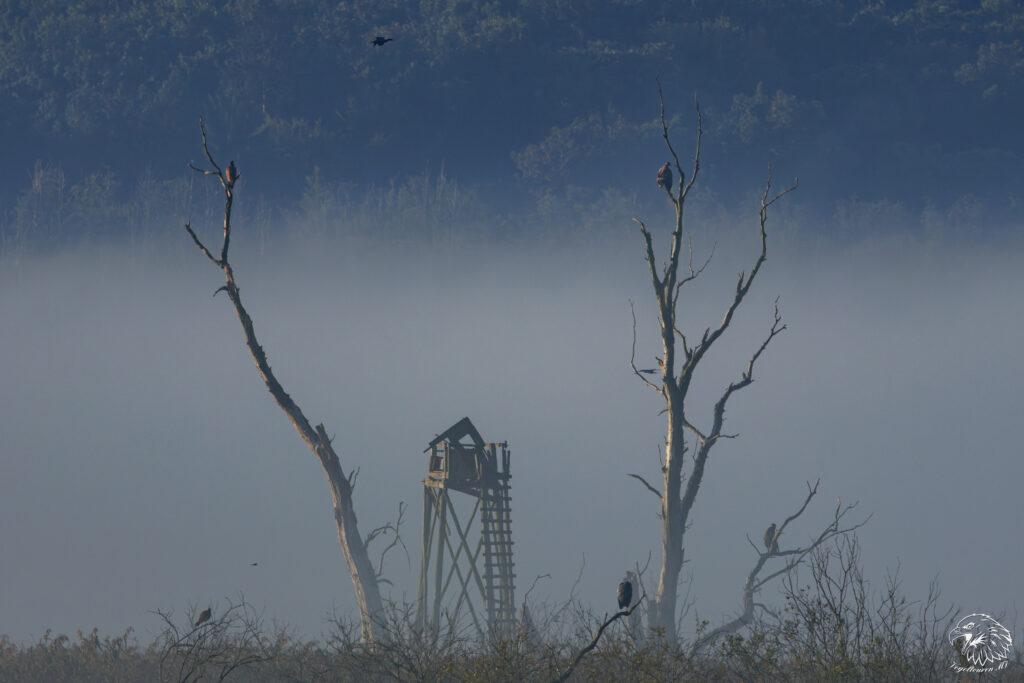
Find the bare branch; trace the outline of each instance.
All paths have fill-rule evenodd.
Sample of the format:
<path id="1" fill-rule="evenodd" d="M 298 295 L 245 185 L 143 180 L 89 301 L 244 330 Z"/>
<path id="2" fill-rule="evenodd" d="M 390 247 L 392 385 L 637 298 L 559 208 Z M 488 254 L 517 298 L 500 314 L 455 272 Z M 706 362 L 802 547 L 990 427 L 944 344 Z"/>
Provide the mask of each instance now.
<path id="1" fill-rule="evenodd" d="M 654 487 L 650 484 L 641 476 L 637 474 L 631 473 L 627 473 L 627 476 L 632 477 L 638 480 L 660 500 L 662 497 L 661 493 Z"/>
<path id="2" fill-rule="evenodd" d="M 768 200 L 771 186 L 771 169 L 769 165 L 769 175 L 761 203 L 759 215 L 761 242 L 761 252 L 749 274 L 741 271 L 738 277 L 734 298 L 718 327 L 713 332 L 709 329 L 705 334 L 700 345 L 695 350 L 690 365 L 695 367 L 706 352 L 723 333 L 728 327 L 736 311 L 748 292 L 755 278 L 766 259 L 767 239 L 767 233 L 766 229 L 768 209 L 775 201 L 798 188 L 796 184 Z"/>
<path id="3" fill-rule="evenodd" d="M 411 567 L 411 560 L 406 546 L 400 535 L 400 528 L 407 506 L 404 501 L 399 501 L 397 520 L 393 523 L 390 522 L 373 530 L 368 534 L 363 546 L 369 548 L 371 542 L 381 535 L 390 532 L 393 534 L 392 542 L 382 551 L 379 557 L 376 572 L 377 581 L 390 582 L 383 578 L 383 566 L 386 556 L 391 549 L 399 545 L 401 546 L 407 558 L 407 562 Z"/>
<path id="4" fill-rule="evenodd" d="M 536 586 L 540 579 L 545 578 L 550 579 L 552 578 L 550 573 L 543 574 L 537 575 L 531 584 L 530 588 L 525 592 L 523 599 L 524 604 L 528 602 L 530 594 Z"/>
<path id="5" fill-rule="evenodd" d="M 657 271 L 656 260 L 653 250 L 653 244 L 651 235 L 643 221 L 633 216 L 633 221 L 637 223 L 640 227 L 645 246 L 646 257 L 654 283 L 656 291 L 660 292 L 663 287 L 662 280 Z"/>
<path id="6" fill-rule="evenodd" d="M 227 187 L 221 168 L 214 159 L 209 149 L 205 127 L 204 117 L 200 116 L 199 121 L 201 132 L 203 148 L 206 156 L 210 164 L 217 170 L 211 171 L 198 168 L 190 162 L 188 164 L 189 168 L 205 175 L 216 175 L 225 187 Z"/>
<path id="7" fill-rule="evenodd" d="M 569 666 L 564 672 L 552 679 L 552 683 L 564 683 L 572 674 L 582 659 L 590 652 L 596 648 L 605 630 L 613 623 L 619 619 L 625 617 L 629 617 L 634 611 L 646 598 L 646 590 L 632 607 L 618 611 L 609 618 L 605 613 L 606 618 L 597 631 L 594 637 L 590 643 L 579 651 Z"/>
<path id="8" fill-rule="evenodd" d="M 847 514 L 855 508 L 856 503 L 845 507 L 838 501 L 832 520 L 807 546 L 784 550 L 778 550 L 775 543 L 787 526 L 803 514 L 811 501 L 817 495 L 820 479 L 813 486 L 807 481 L 808 491 L 804 501 L 795 512 L 787 517 L 777 528 L 771 545 L 763 551 L 754 546 L 759 556 L 746 578 L 743 593 L 743 612 L 735 618 L 711 631 L 696 641 L 693 648 L 695 652 L 701 650 L 717 638 L 725 634 L 734 633 L 750 623 L 754 617 L 754 609 L 759 604 L 754 602 L 754 595 L 766 584 L 776 578 L 791 571 L 802 562 L 814 550 L 830 539 L 847 534 L 862 527 L 870 520 L 871 516 L 851 526 L 842 527 L 841 522 Z M 764 577 L 758 576 L 770 558 L 784 558 L 783 566 Z"/>
<path id="9" fill-rule="evenodd" d="M 661 388 L 646 379 L 642 374 L 650 374 L 645 370 L 639 370 L 635 364 L 636 334 L 636 320 L 634 304 L 630 299 L 630 305 L 632 317 L 632 343 L 630 365 L 635 375 L 640 378 L 642 382 L 656 391 L 661 392 Z"/>
<path id="10" fill-rule="evenodd" d="M 713 414 L 713 426 L 708 438 L 712 441 L 722 438 L 731 438 L 736 435 L 722 435 L 721 430 L 724 424 L 724 417 L 726 405 L 730 397 L 737 391 L 749 386 L 753 381 L 753 370 L 756 362 L 771 341 L 787 327 L 781 323 L 781 317 L 778 310 L 778 298 L 776 298 L 774 306 L 774 314 L 773 323 L 769 333 L 758 349 L 752 356 L 749 361 L 746 369 L 742 374 L 739 382 L 730 383 L 714 407 Z"/>
<path id="11" fill-rule="evenodd" d="M 224 265 L 218 260 L 212 254 L 199 239 L 190 226 L 190 221 L 186 221 L 185 226 L 186 230 L 203 254 L 207 256 L 209 260 L 219 267 Z"/>
<path id="12" fill-rule="evenodd" d="M 689 275 L 681 280 L 677 285 L 674 297 L 674 303 L 678 300 L 678 296 L 682 286 L 700 276 L 713 259 L 714 252 L 717 247 L 717 241 L 714 243 L 710 253 L 702 265 L 695 271 L 693 267 L 693 263 L 692 236 L 689 238 L 690 242 L 688 265 Z"/>
<path id="13" fill-rule="evenodd" d="M 637 577 L 643 578 L 642 577 L 649 567 L 652 557 L 653 553 L 649 550 L 648 556 L 646 561 L 642 569 L 637 562 L 635 565 Z"/>

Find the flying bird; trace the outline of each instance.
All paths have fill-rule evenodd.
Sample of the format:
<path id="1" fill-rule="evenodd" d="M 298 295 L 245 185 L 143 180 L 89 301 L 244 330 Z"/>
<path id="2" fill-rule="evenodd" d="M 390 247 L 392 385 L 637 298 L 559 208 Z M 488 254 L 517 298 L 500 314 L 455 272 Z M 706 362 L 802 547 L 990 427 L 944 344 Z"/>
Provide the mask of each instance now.
<path id="1" fill-rule="evenodd" d="M 195 625 L 197 627 L 204 623 L 210 619 L 212 615 L 212 607 L 208 607 L 200 613 L 199 617 Z"/>
<path id="2" fill-rule="evenodd" d="M 377 36 L 373 39 L 372 45 L 377 47 L 382 46 L 388 42 L 394 41 L 391 37 Z"/>
<path id="3" fill-rule="evenodd" d="M 776 531 L 777 527 L 775 523 L 772 523 L 765 532 L 764 537 L 764 544 L 766 548 L 773 552 L 778 552 L 778 545 L 776 537 Z"/>
<path id="4" fill-rule="evenodd" d="M 673 181 L 673 175 L 668 161 L 659 170 L 657 174 L 657 186 L 660 188 L 664 187 L 669 193 L 671 193 Z"/>
<path id="5" fill-rule="evenodd" d="M 632 597 L 632 585 L 627 574 L 626 578 L 618 585 L 617 595 L 618 605 L 620 609 L 625 609 L 630 605 Z"/>
<path id="6" fill-rule="evenodd" d="M 656 369 L 650 368 L 652 369 L 640 369 L 639 371 L 640 373 L 652 375 L 657 373 L 657 369 Z"/>
<path id="7" fill-rule="evenodd" d="M 949 634 L 949 643 L 971 664 L 980 667 L 1005 659 L 1010 655 L 1012 644 L 1012 637 L 1007 629 L 988 615 L 976 613 L 963 617 Z"/>
<path id="8" fill-rule="evenodd" d="M 226 169 L 225 180 L 228 187 L 233 187 L 235 183 L 240 178 L 240 174 L 237 169 L 233 160 L 232 160 Z"/>

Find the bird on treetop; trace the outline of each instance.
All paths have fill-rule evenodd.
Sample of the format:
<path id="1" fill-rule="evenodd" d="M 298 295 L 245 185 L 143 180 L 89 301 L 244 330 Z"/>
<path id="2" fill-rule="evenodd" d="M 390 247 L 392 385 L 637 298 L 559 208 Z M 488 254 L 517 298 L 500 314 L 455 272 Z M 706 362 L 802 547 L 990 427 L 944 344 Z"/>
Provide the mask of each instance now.
<path id="1" fill-rule="evenodd" d="M 212 614 L 212 605 L 201 612 L 195 626 L 198 626 L 211 619 Z"/>
<path id="2" fill-rule="evenodd" d="M 669 162 L 667 162 L 658 170 L 657 177 L 657 186 L 660 188 L 665 188 L 670 193 L 671 193 L 673 181 L 673 176 Z"/>
<path id="3" fill-rule="evenodd" d="M 382 46 L 388 42 L 394 41 L 389 37 L 380 36 L 376 36 L 372 42 L 372 45 L 377 47 Z"/>
<path id="4" fill-rule="evenodd" d="M 618 586 L 617 595 L 618 605 L 620 609 L 625 609 L 630 605 L 632 598 L 632 584 L 627 573 L 623 581 Z"/>

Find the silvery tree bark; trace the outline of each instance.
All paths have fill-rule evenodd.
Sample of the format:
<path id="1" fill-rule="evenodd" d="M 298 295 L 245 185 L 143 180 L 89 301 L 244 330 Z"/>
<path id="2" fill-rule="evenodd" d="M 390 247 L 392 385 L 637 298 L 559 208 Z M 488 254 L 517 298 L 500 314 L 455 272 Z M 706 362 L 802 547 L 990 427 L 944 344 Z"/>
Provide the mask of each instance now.
<path id="1" fill-rule="evenodd" d="M 686 271 L 679 272 L 684 238 L 684 206 L 700 169 L 701 140 L 703 131 L 700 107 L 696 106 L 698 132 L 691 172 L 687 179 L 669 136 L 661 87 L 659 82 L 660 117 L 663 136 L 679 180 L 674 193 L 671 185 L 663 186 L 675 208 L 675 222 L 667 261 L 660 268 L 655 255 L 652 234 L 641 220 L 633 218 L 640 228 L 658 307 L 662 353 L 657 370 L 638 371 L 635 362 L 635 318 L 634 323 L 634 357 L 630 362 L 637 377 L 661 395 L 666 405 L 667 429 L 660 491 L 638 475 L 632 475 L 660 498 L 662 529 L 662 559 L 656 595 L 649 608 L 649 625 L 670 640 L 676 640 L 676 619 L 679 577 L 685 559 L 684 538 L 689 518 L 703 480 L 707 459 L 713 446 L 721 439 L 735 436 L 722 433 L 726 404 L 733 394 L 752 383 L 754 365 L 773 338 L 785 329 L 776 307 L 774 321 L 766 337 L 750 358 L 739 379 L 729 384 L 714 405 L 711 425 L 702 429 L 688 418 L 686 409 L 689 390 L 696 370 L 710 348 L 727 330 L 736 311 L 748 293 L 766 258 L 768 209 L 776 201 L 796 188 L 796 184 L 772 196 L 770 173 L 761 202 L 760 215 L 761 250 L 749 273 L 740 272 L 733 297 L 719 326 L 705 330 L 698 341 L 690 338 L 677 324 L 677 308 L 682 287 L 700 275 L 711 258 L 695 271 L 690 248 Z M 688 450 L 684 436 L 688 433 L 696 449 L 689 472 L 684 472 L 685 456 Z M 646 377 L 660 373 L 660 380 Z"/>
<path id="2" fill-rule="evenodd" d="M 214 256 L 199 239 L 188 222 L 184 227 L 203 254 L 224 273 L 226 283 L 216 291 L 224 291 L 232 303 L 243 329 L 246 345 L 269 391 L 304 441 L 320 462 L 327 476 L 331 490 L 338 540 L 346 560 L 360 610 L 362 639 L 371 645 L 378 638 L 378 622 L 383 616 L 383 606 L 378 583 L 379 575 L 369 557 L 366 540 L 360 535 L 353 503 L 353 477 L 344 475 L 340 460 L 322 423 L 313 427 L 295 402 L 283 388 L 271 369 L 265 352 L 257 339 L 252 320 L 244 307 L 228 256 L 231 234 L 231 216 L 234 187 L 240 176 L 232 161 L 224 170 L 216 163 L 208 148 L 205 128 L 200 118 L 204 152 L 213 170 L 200 169 L 188 164 L 197 172 L 218 177 L 225 194 L 223 240 L 219 256 Z"/>

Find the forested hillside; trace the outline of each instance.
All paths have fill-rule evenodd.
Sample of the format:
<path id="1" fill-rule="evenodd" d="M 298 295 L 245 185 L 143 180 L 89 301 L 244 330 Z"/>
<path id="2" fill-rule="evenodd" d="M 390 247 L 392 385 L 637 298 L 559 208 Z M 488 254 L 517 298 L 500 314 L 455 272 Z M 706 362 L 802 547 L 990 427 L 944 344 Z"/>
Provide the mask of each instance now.
<path id="1" fill-rule="evenodd" d="M 181 192 L 161 185 L 180 178 L 197 140 L 197 117 L 206 116 L 215 148 L 239 161 L 248 191 L 274 202 L 268 225 L 286 208 L 323 204 L 324 193 L 350 207 L 399 202 L 396 193 L 437 197 L 458 188 L 457 210 L 495 226 L 512 215 L 560 216 L 597 201 L 623 202 L 649 184 L 663 155 L 655 123 L 658 75 L 680 131 L 693 130 L 692 97 L 698 93 L 705 112 L 708 178 L 725 187 L 758 185 L 767 161 L 814 184 L 801 200 L 827 217 L 852 204 L 895 207 L 917 221 L 924 211 L 967 214 L 978 224 L 1019 216 L 1023 139 L 1018 121 L 1024 106 L 1024 9 L 1013 0 L 885 2 L 809 0 L 670 1 L 522 0 L 504 2 L 369 0 L 327 3 L 310 0 L 10 0 L 0 5 L 0 91 L 3 159 L 0 198 L 6 240 L 63 241 L 55 232 L 79 232 L 111 211 L 123 217 L 142 193 L 173 207 Z M 377 34 L 394 39 L 381 47 L 370 44 Z M 60 218 L 40 218 L 44 204 Z"/>

